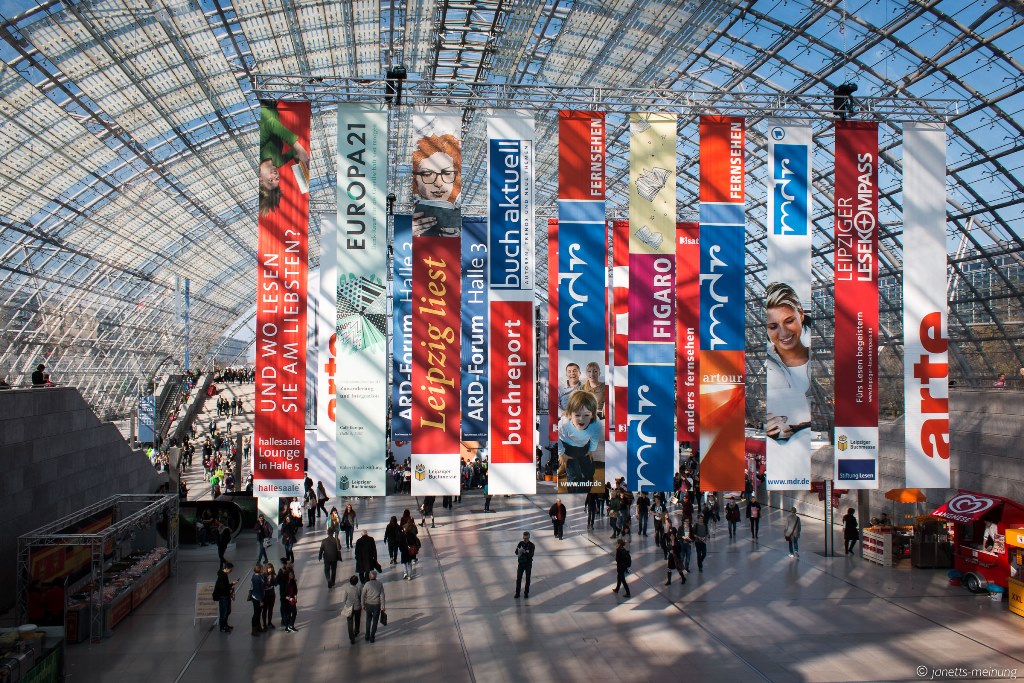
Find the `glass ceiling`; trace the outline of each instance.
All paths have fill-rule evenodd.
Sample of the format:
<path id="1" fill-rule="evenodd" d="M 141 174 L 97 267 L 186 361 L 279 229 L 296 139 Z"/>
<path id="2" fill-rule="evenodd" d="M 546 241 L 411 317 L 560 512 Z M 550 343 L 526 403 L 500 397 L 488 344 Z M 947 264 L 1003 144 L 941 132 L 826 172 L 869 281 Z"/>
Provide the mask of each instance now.
<path id="1" fill-rule="evenodd" d="M 830 95 L 833 87 L 852 80 L 866 97 L 958 99 L 959 109 L 949 121 L 948 194 L 950 335 L 954 378 L 964 386 L 1024 367 L 1024 205 L 1023 16 L 1016 2 L 949 0 L 759 0 L 723 2 L 688 0 L 56 0 L 37 6 L 17 0 L 1 0 L 0 13 L 0 372 L 17 385 L 42 361 L 57 381 L 78 385 L 103 418 L 123 416 L 140 385 L 181 362 L 183 335 L 180 278 L 190 277 L 192 357 L 203 365 L 253 313 L 258 103 L 253 83 L 256 74 L 285 74 L 313 78 L 382 78 L 389 65 L 405 63 L 412 79 L 490 83 Z M 902 401 L 900 123 L 882 118 L 880 124 L 885 164 L 881 169 L 882 411 L 894 415 Z M 817 120 L 815 126 L 815 275 L 814 312 L 820 400 L 831 394 L 832 144 L 830 121 Z M 750 319 L 762 320 L 765 204 L 762 121 L 748 115 L 748 298 Z M 321 218 L 334 212 L 334 106 L 315 104 L 312 130 L 311 261 L 316 264 Z M 685 113 L 679 123 L 678 198 L 681 219 L 697 215 L 697 119 Z M 483 115 L 471 108 L 465 111 L 465 212 L 483 213 Z M 608 114 L 610 218 L 625 217 L 628 146 L 626 116 Z M 556 187 L 555 111 L 537 111 L 540 219 L 554 214 Z M 408 199 L 408 109 L 392 109 L 392 184 L 401 205 Z M 764 346 L 754 323 L 748 329 L 750 414 L 762 411 Z"/>

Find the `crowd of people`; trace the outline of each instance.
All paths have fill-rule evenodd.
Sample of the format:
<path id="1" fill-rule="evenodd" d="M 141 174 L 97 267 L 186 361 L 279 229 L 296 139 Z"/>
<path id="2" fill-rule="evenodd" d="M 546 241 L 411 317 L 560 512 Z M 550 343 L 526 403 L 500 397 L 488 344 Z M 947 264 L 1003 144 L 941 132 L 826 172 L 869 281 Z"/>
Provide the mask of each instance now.
<path id="1" fill-rule="evenodd" d="M 247 383 L 253 383 L 255 376 L 255 366 L 239 366 L 237 367 L 229 367 L 221 369 L 215 369 L 214 381 L 227 383 L 232 382 L 240 384 Z"/>
<path id="2" fill-rule="evenodd" d="M 299 597 L 296 577 L 294 548 L 303 532 L 315 536 L 321 526 L 325 535 L 320 539 L 316 561 L 322 563 L 325 581 L 329 591 L 338 584 L 338 567 L 345 559 L 347 550 L 354 563 L 354 573 L 342 582 L 342 614 L 346 617 L 350 642 L 354 645 L 362 632 L 367 643 L 375 642 L 379 624 L 386 624 L 386 599 L 384 586 L 377 576 L 384 571 L 377 554 L 377 540 L 363 528 L 353 543 L 354 532 L 359 528 L 358 516 L 351 503 L 326 509 L 329 498 L 321 481 L 315 487 L 308 475 L 304 482 L 304 495 L 284 506 L 280 517 L 276 539 L 284 547 L 278 571 L 269 560 L 268 549 L 276 543 L 273 528 L 261 513 L 255 526 L 258 554 L 251 576 L 247 601 L 252 603 L 251 635 L 255 637 L 277 627 L 273 623 L 273 605 L 280 604 L 280 621 L 285 631 L 295 632 Z M 421 544 L 412 510 L 406 509 L 401 520 L 393 515 L 384 532 L 383 540 L 388 552 L 390 565 L 403 564 L 403 580 L 413 580 Z M 221 563 L 214 595 L 219 604 L 219 624 L 221 632 L 230 633 L 233 629 L 229 622 L 234 584 L 228 579 L 233 564 L 226 560 L 218 541 Z"/>

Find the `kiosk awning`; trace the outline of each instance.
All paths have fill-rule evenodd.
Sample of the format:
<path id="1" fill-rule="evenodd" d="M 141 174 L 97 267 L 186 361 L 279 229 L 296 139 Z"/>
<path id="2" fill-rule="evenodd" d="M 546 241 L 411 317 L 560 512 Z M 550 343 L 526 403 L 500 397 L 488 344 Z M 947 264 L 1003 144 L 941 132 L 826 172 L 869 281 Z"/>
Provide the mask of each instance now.
<path id="1" fill-rule="evenodd" d="M 968 492 L 961 492 L 932 512 L 933 516 L 961 523 L 971 523 L 978 520 L 1004 504 L 1004 498 Z"/>

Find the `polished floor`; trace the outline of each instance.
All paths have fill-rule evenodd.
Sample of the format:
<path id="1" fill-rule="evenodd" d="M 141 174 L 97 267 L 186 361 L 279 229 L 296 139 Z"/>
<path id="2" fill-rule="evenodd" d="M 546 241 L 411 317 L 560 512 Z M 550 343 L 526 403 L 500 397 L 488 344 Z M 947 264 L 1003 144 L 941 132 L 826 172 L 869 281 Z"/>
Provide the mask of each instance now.
<path id="1" fill-rule="evenodd" d="M 1008 612 L 1007 605 L 949 586 L 944 570 L 878 567 L 857 557 L 822 557 L 822 523 L 805 519 L 800 558 L 789 558 L 781 531 L 782 513 L 773 510 L 766 516 L 757 545 L 745 533 L 730 541 L 722 526 L 713 538 L 703 574 L 692 568 L 688 583 L 665 586 L 665 564 L 651 537 L 632 537 L 631 599 L 614 594 L 613 542 L 604 522 L 588 533 L 580 497 L 562 496 L 571 512 L 564 541 L 552 537 L 546 512 L 554 494 L 494 498 L 492 512 L 484 512 L 482 495 L 466 495 L 452 512 L 439 510 L 435 528 L 423 529 L 424 550 L 411 582 L 386 564 L 386 551 L 380 542 L 389 625 L 380 629 L 375 643 L 348 644 L 337 590 L 329 591 L 316 555 L 324 524 L 304 535 L 296 551 L 299 576 L 298 633 L 275 631 L 253 638 L 248 627 L 251 610 L 240 589 L 230 636 L 220 633 L 210 619 L 192 624 L 196 581 L 212 581 L 218 568 L 215 548 L 182 549 L 178 573 L 101 643 L 69 646 L 69 680 L 159 683 L 163 681 L 442 681 L 446 683 L 544 681 L 910 681 L 928 679 L 935 669 L 964 669 L 966 678 L 993 680 L 1024 676 L 1024 620 Z M 356 500 L 362 527 L 380 541 L 388 518 L 416 505 L 412 497 Z M 514 599 L 515 547 L 524 529 L 532 531 L 537 548 L 530 599 Z M 257 550 L 253 534 L 244 534 L 228 553 L 245 584 Z M 348 551 L 338 573 L 347 577 L 354 566 Z"/>

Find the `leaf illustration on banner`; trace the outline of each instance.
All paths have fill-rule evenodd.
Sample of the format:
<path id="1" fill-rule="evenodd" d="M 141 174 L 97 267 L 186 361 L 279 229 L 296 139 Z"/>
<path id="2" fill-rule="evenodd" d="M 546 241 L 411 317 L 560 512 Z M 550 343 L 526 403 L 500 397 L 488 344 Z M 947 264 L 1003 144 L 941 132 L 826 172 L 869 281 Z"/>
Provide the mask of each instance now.
<path id="1" fill-rule="evenodd" d="M 380 283 L 364 277 L 357 277 L 350 274 L 339 278 L 338 291 L 338 338 L 341 347 L 352 352 L 376 347 L 385 343 L 386 288 Z"/>

